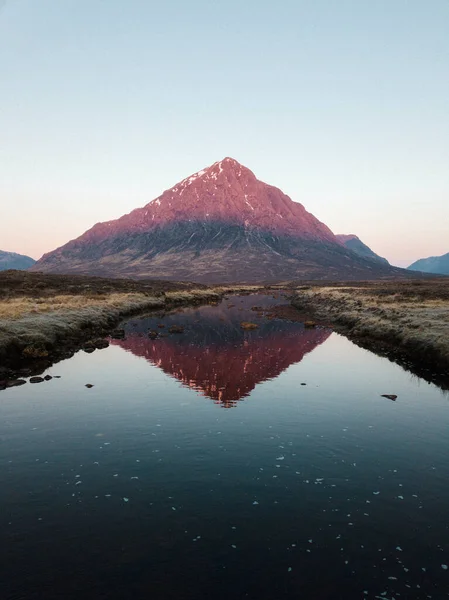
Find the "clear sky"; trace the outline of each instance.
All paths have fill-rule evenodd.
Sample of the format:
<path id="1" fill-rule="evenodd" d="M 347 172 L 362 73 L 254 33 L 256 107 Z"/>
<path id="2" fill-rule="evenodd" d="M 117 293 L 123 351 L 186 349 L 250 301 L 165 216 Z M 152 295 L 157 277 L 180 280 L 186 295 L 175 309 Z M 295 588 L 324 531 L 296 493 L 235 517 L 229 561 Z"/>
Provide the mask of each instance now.
<path id="1" fill-rule="evenodd" d="M 449 252 L 449 0 L 71 0 L 0 0 L 0 249 L 38 256 L 76 237 L 97 222 L 112 219 L 143 205 L 188 175 L 228 155 L 236 158 L 263 180 L 277 186 L 338 233 L 353 233 L 395 264 L 408 264 L 417 258 Z"/>

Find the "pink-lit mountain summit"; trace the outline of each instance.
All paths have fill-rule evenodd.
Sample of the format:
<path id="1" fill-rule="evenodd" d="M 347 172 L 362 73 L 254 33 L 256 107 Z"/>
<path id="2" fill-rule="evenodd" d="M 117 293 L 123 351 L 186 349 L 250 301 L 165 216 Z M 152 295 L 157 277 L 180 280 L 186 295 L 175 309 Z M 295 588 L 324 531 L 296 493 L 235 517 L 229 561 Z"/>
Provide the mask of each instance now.
<path id="1" fill-rule="evenodd" d="M 378 277 L 389 272 L 391 268 L 359 256 L 344 246 L 328 227 L 277 188 L 259 181 L 251 171 L 232 158 L 226 158 L 185 179 L 142 208 L 138 208 L 116 220 L 97 224 L 78 238 L 43 256 L 32 270 L 65 273 L 86 273 L 107 276 L 156 277 L 170 279 L 186 279 L 204 282 L 256 281 L 310 278 L 345 278 L 356 279 Z"/>

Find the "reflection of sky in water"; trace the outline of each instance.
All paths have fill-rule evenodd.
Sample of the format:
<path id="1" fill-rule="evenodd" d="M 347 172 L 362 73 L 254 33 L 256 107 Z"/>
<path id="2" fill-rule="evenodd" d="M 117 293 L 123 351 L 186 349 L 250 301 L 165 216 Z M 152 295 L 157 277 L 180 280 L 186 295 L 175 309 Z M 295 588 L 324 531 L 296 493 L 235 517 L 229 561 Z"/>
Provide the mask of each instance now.
<path id="1" fill-rule="evenodd" d="M 399 367 L 357 347 L 341 336 L 333 334 L 274 379 L 257 384 L 233 410 L 223 410 L 145 360 L 116 346 L 88 355 L 81 352 L 49 370 L 63 378 L 46 383 L 7 390 L 0 394 L 0 472 L 3 598 L 117 598 L 132 597 L 181 598 L 300 598 L 446 598 L 449 573 L 441 566 L 448 564 L 448 490 L 449 472 L 447 446 L 448 398 L 435 387 L 412 377 Z M 399 394 L 396 403 L 379 396 L 383 393 Z"/>

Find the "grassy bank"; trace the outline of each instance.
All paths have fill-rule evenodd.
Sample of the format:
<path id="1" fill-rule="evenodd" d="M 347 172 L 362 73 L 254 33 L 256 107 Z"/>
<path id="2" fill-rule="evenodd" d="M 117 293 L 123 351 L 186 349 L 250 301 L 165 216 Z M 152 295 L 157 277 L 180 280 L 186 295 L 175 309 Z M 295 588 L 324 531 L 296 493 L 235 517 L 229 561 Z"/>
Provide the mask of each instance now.
<path id="1" fill-rule="evenodd" d="M 320 286 L 316 285 L 299 287 L 294 292 L 292 303 L 297 309 L 311 313 L 318 319 L 332 325 L 335 330 L 344 334 L 361 346 L 377 352 L 395 360 L 411 370 L 429 380 L 441 382 L 449 381 L 449 278 L 422 281 L 402 282 L 375 282 L 344 285 L 340 284 Z"/>
<path id="2" fill-rule="evenodd" d="M 106 336 L 124 317 L 141 312 L 155 310 L 168 310 L 176 306 L 185 306 L 218 301 L 223 294 L 235 291 L 244 292 L 257 291 L 257 286 L 223 287 L 211 288 L 185 283 L 160 282 L 156 281 L 138 282 L 130 280 L 111 280 L 99 278 L 70 277 L 18 272 L 0 273 L 0 369 L 31 369 L 35 371 L 42 370 L 56 360 L 69 356 L 87 341 Z"/>

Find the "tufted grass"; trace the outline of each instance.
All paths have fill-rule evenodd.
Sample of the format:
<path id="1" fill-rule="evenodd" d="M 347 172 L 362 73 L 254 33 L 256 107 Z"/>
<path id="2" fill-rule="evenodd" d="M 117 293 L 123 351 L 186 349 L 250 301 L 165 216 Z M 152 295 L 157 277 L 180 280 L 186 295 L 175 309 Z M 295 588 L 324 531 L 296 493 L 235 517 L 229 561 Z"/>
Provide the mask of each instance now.
<path id="1" fill-rule="evenodd" d="M 417 357 L 449 369 L 449 281 L 428 282 L 415 290 L 411 288 L 392 283 L 389 287 L 363 286 L 347 286 L 343 287 L 319 286 L 296 290 L 292 302 L 295 307 L 302 309 L 307 308 L 320 318 L 328 320 L 343 332 L 358 340 L 368 339 L 386 342 L 401 351 L 412 353 Z"/>

